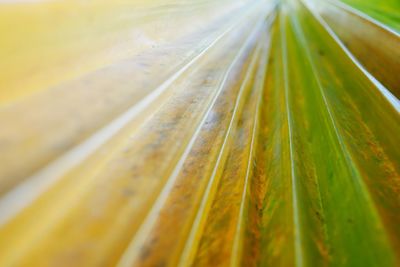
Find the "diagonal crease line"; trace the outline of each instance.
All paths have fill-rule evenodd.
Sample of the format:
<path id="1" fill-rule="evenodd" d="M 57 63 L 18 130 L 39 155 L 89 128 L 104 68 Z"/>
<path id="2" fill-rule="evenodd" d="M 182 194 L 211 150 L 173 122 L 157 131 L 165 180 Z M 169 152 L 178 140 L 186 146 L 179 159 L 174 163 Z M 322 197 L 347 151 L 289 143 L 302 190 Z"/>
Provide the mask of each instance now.
<path id="1" fill-rule="evenodd" d="M 231 256 L 231 266 L 240 266 L 240 260 L 241 256 L 240 247 L 241 246 L 240 239 L 242 238 L 243 228 L 244 221 L 243 220 L 246 203 L 247 203 L 246 198 L 251 171 L 252 162 L 254 151 L 253 153 L 256 140 L 256 136 L 259 123 L 260 109 L 262 101 L 262 96 L 265 79 L 267 68 L 267 64 L 270 53 L 271 48 L 270 46 L 271 40 L 269 37 L 267 40 L 268 43 L 264 49 L 265 50 L 262 54 L 262 60 L 261 67 L 257 74 L 261 76 L 257 79 L 257 84 L 254 85 L 254 88 L 260 88 L 258 90 L 256 110 L 253 120 L 253 124 L 250 148 L 248 160 L 248 163 L 246 167 L 246 172 L 244 185 L 241 200 L 238 223 L 237 223 Z M 273 22 L 277 18 L 275 13 L 274 16 L 269 20 L 268 24 L 268 28 L 270 28 Z"/>
<path id="2" fill-rule="evenodd" d="M 231 138 L 231 134 L 234 128 L 238 113 L 243 99 L 243 95 L 248 84 L 251 74 L 255 67 L 259 53 L 260 48 L 257 48 L 257 51 L 253 57 L 249 67 L 246 74 L 245 78 L 240 88 L 239 93 L 236 99 L 232 116 L 227 130 L 225 134 L 224 140 L 214 167 L 205 191 L 199 208 L 197 212 L 188 237 L 184 248 L 182 254 L 180 262 L 178 266 L 182 267 L 188 265 L 187 263 L 190 262 L 190 251 L 192 247 L 196 245 L 196 235 L 205 217 L 209 208 L 210 200 L 214 195 L 214 185 L 218 183 L 220 177 L 217 174 L 219 167 L 224 164 L 225 160 L 226 153 L 229 147 L 228 145 Z"/>
<path id="3" fill-rule="evenodd" d="M 291 111 L 289 101 L 289 86 L 287 50 L 286 25 L 286 18 L 287 14 L 283 14 L 280 18 L 280 26 L 282 49 L 283 77 L 284 81 L 285 99 L 286 110 L 287 116 L 287 120 L 289 139 L 289 149 L 291 170 L 292 190 L 293 213 L 294 235 L 294 240 L 295 262 L 296 266 L 300 267 L 304 266 L 303 251 L 300 220 L 299 215 L 298 198 L 296 184 L 297 179 L 294 167 L 294 155 L 292 125 Z M 283 12 L 287 12 L 285 9 Z"/>
<path id="4" fill-rule="evenodd" d="M 352 7 L 345 3 L 338 1 L 333 2 L 333 1 L 328 0 L 327 3 L 334 5 L 340 8 L 365 20 L 394 35 L 399 38 L 400 38 L 400 34 L 384 24 L 368 15 Z"/>
<path id="5" fill-rule="evenodd" d="M 349 50 L 345 47 L 343 43 L 324 20 L 323 20 L 319 14 L 315 13 L 308 0 L 300 0 L 303 4 L 323 27 L 342 49 L 345 53 L 351 60 L 362 72 L 372 83 L 387 100 L 399 114 L 400 112 L 400 100 L 398 99 L 384 86 L 372 75 L 364 68 Z"/>

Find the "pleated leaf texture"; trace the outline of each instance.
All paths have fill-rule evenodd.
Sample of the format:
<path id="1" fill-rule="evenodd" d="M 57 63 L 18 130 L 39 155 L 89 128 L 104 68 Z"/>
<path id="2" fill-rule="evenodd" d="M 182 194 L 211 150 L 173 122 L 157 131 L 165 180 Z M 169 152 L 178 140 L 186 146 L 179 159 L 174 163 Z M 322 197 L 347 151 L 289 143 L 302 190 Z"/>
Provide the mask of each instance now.
<path id="1" fill-rule="evenodd" d="M 298 267 L 315 266 L 390 267 L 400 265 L 400 2 L 395 0 L 131 0 L 0 0 L 0 266 L 4 267 L 181 266 L 294 266 Z"/>

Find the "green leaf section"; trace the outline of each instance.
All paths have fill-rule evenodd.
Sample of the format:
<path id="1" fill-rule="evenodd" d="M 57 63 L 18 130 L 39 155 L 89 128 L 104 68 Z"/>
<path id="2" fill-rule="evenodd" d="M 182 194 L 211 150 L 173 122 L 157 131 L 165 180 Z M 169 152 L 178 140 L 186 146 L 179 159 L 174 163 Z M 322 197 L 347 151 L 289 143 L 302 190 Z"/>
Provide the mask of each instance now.
<path id="1" fill-rule="evenodd" d="M 400 216 L 400 198 L 398 192 L 400 185 L 400 152 L 396 143 L 400 135 L 399 112 L 378 89 L 379 84 L 369 78 L 353 61 L 338 42 L 304 3 L 294 1 L 283 5 L 275 26 L 270 61 L 268 67 L 261 116 L 259 139 L 266 141 L 257 148 L 256 158 L 257 166 L 254 175 L 249 228 L 259 229 L 261 237 L 256 236 L 250 231 L 248 238 L 253 245 L 259 239 L 261 250 L 258 265 L 266 266 L 399 266 Z M 259 222 L 253 218 L 260 214 Z"/>
<path id="2" fill-rule="evenodd" d="M 340 0 L 343 2 L 375 19 L 396 31 L 398 33 L 400 33 L 400 1 L 396 0 Z"/>

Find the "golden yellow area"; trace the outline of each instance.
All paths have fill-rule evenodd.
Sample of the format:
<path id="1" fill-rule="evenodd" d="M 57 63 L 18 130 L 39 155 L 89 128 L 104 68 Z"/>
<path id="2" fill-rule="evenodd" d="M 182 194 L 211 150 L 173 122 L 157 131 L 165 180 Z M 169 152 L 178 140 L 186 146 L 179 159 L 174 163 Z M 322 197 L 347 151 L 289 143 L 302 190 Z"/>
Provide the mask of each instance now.
<path id="1" fill-rule="evenodd" d="M 399 69 L 400 37 L 393 27 L 371 17 L 355 4 L 357 0 L 348 0 L 353 6 L 340 2 L 312 0 L 116 0 L 0 1 L 0 266 L 42 267 L 99 266 L 297 266 L 398 266 L 400 262 L 400 134 Z"/>

